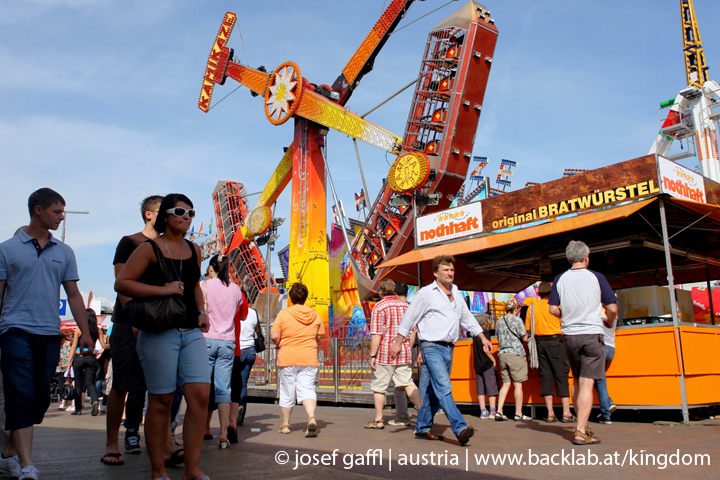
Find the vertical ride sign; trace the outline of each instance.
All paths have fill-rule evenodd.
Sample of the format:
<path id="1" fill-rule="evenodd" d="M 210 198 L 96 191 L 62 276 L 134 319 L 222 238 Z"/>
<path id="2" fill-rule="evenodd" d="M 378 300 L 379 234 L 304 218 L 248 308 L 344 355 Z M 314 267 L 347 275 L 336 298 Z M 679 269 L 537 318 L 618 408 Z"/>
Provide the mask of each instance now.
<path id="1" fill-rule="evenodd" d="M 480 202 L 474 202 L 466 205 L 419 217 L 416 224 L 416 241 L 418 246 L 424 246 L 480 233 L 483 231 L 482 216 L 482 208 Z"/>

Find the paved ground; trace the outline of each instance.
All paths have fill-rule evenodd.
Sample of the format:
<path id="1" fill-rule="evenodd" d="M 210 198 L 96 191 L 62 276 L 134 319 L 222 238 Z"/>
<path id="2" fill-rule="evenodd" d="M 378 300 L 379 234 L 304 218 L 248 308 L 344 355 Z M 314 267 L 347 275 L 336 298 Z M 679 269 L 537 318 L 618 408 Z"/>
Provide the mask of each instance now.
<path id="1" fill-rule="evenodd" d="M 303 433 L 305 415 L 301 407 L 296 408 L 291 435 L 278 434 L 279 407 L 271 404 L 250 404 L 246 424 L 239 430 L 240 442 L 226 450 L 218 450 L 215 441 L 206 441 L 201 466 L 213 480 L 246 478 L 323 479 L 389 478 L 398 479 L 474 478 L 507 479 L 534 478 L 650 478 L 719 479 L 717 442 L 720 438 L 720 420 L 697 422 L 690 426 L 660 426 L 649 423 L 617 422 L 610 426 L 592 425 L 603 443 L 592 448 L 573 446 L 571 442 L 573 432 L 570 426 L 537 421 L 525 423 L 487 421 L 470 415 L 465 418 L 479 429 L 467 447 L 460 447 L 452 435 L 446 417 L 436 416 L 435 432 L 453 437 L 442 443 L 414 439 L 412 428 L 386 426 L 384 430 L 365 430 L 362 426 L 374 416 L 368 407 L 319 407 L 317 415 L 320 429 L 318 438 L 305 439 Z M 104 450 L 104 416 L 74 416 L 57 410 L 54 403 L 43 424 L 35 433 L 35 465 L 40 469 L 43 479 L 149 479 L 148 455 L 125 455 L 125 466 L 108 468 L 98 461 Z M 695 454 L 707 454 L 704 466 L 672 466 L 679 461 L 694 461 Z M 521 456 L 520 465 L 499 464 L 498 457 L 506 454 Z M 171 479 L 182 479 L 182 469 L 169 469 Z M 647 453 L 655 455 L 655 466 L 647 466 Z M 491 458 L 485 466 L 481 455 L 495 455 L 495 462 Z M 379 449 L 373 457 L 366 454 L 372 449 Z M 555 461 L 558 465 L 531 465 Z M 592 466 L 578 464 L 589 460 Z M 388 411 L 385 419 L 393 418 Z M 217 434 L 217 419 L 213 433 Z"/>

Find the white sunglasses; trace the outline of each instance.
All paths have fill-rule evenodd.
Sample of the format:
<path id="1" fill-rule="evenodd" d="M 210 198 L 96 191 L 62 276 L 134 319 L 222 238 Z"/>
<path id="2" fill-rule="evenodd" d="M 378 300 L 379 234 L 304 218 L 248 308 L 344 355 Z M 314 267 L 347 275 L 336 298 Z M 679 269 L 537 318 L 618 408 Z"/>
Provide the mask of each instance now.
<path id="1" fill-rule="evenodd" d="M 166 213 L 171 214 L 177 217 L 183 217 L 186 215 L 190 218 L 194 218 L 195 214 L 195 210 L 193 209 L 187 209 L 180 207 L 175 207 L 166 210 Z"/>

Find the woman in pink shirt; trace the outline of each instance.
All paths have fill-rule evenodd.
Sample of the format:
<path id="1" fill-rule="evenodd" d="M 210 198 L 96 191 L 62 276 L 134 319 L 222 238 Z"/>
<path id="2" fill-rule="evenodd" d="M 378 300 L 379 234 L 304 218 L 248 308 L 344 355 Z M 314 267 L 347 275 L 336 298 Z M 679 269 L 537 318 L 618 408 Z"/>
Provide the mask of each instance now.
<path id="1" fill-rule="evenodd" d="M 243 302 L 243 298 L 240 288 L 229 280 L 229 266 L 228 257 L 221 255 L 216 255 L 210 259 L 209 271 L 216 275 L 205 282 L 203 287 L 210 324 L 208 332 L 204 334 L 206 340 L 210 369 L 214 372 L 215 400 L 218 406 L 220 426 L 219 448 L 224 449 L 228 447 L 227 433 L 231 396 L 231 380 L 235 347 L 235 326 L 233 320 L 238 308 Z"/>

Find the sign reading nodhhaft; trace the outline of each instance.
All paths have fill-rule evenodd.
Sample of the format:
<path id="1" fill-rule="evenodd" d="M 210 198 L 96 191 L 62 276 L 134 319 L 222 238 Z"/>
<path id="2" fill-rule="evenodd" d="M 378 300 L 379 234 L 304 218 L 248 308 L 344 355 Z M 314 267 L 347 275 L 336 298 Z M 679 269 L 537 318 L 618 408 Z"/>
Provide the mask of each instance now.
<path id="1" fill-rule="evenodd" d="M 416 243 L 419 246 L 425 246 L 449 240 L 477 234 L 483 232 L 482 213 L 482 209 L 480 201 L 470 204 L 419 217 L 416 224 L 416 230 L 417 234 Z"/>
<path id="2" fill-rule="evenodd" d="M 676 163 L 662 157 L 658 157 L 659 170 L 662 192 L 674 197 L 702 203 L 706 203 L 705 183 L 703 176 L 695 172 Z"/>

